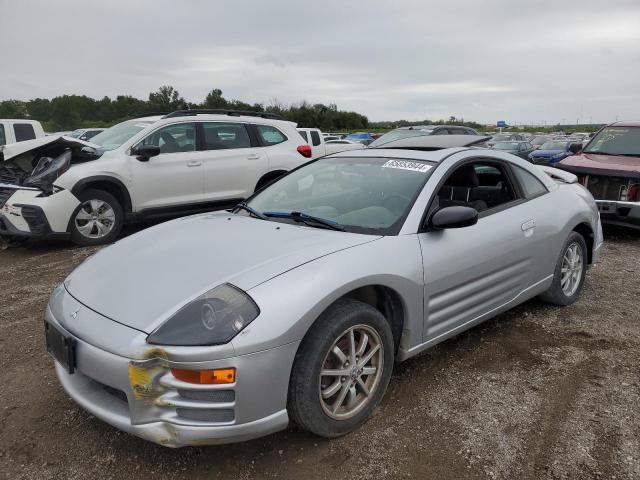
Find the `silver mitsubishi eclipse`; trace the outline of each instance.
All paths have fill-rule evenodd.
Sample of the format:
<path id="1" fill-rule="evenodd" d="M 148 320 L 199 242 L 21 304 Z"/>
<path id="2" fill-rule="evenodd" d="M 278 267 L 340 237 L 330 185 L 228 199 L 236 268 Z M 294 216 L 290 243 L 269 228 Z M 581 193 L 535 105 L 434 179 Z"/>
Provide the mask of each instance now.
<path id="1" fill-rule="evenodd" d="M 61 385 L 78 404 L 107 423 L 142 438 L 170 447 L 236 442 L 262 436 L 285 428 L 291 422 L 324 438 L 343 435 L 359 427 L 383 398 L 395 363 L 403 361 L 448 338 L 535 296 L 559 306 L 573 304 L 581 294 L 587 267 L 597 261 L 603 238 L 599 215 L 591 194 L 568 172 L 537 166 L 504 152 L 471 148 L 449 148 L 436 151 L 371 149 L 339 153 L 310 162 L 263 189 L 231 211 L 196 215 L 154 226 L 103 249 L 79 266 L 52 294 L 46 311 L 45 336 Z"/>

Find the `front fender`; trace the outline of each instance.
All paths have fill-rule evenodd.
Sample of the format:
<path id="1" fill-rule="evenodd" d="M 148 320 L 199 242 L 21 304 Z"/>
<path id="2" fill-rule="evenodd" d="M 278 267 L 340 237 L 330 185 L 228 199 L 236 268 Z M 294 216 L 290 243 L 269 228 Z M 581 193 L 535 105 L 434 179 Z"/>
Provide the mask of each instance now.
<path id="1" fill-rule="evenodd" d="M 262 350 L 301 340 L 318 317 L 334 302 L 348 293 L 358 288 L 371 285 L 385 286 L 397 292 L 403 307 L 404 321 L 401 349 L 407 349 L 421 342 L 423 323 L 423 267 L 419 243 L 416 235 L 400 235 L 381 239 L 334 253 L 297 267 L 247 291 L 260 307 L 261 315 L 232 341 L 238 355 Z"/>

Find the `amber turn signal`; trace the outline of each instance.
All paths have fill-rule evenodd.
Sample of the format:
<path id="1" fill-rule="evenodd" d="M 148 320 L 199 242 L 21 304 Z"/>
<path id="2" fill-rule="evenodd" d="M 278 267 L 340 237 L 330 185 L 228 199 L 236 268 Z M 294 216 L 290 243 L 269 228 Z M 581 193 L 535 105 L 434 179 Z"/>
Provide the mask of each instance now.
<path id="1" fill-rule="evenodd" d="M 201 370 L 175 369 L 171 369 L 173 376 L 177 379 L 185 382 L 199 384 L 229 384 L 235 382 L 235 368 L 227 368 L 225 369 Z"/>

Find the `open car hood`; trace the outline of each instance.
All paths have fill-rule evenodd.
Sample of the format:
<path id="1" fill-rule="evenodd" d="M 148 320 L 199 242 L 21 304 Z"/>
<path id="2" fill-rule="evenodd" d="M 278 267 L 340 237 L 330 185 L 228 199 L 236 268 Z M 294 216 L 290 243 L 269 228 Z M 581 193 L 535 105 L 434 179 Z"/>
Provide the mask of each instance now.
<path id="1" fill-rule="evenodd" d="M 72 148 L 81 148 L 87 146 L 95 149 L 99 148 L 95 144 L 85 141 L 66 136 L 61 136 L 51 135 L 35 139 L 24 141 L 2 146 L 0 146 L 0 161 L 6 161 L 27 153 L 32 154 L 36 156 L 40 153 L 52 147 L 60 146 L 61 147 L 66 146 Z"/>
<path id="2" fill-rule="evenodd" d="M 458 147 L 480 146 L 492 138 L 490 136 L 474 135 L 420 135 L 391 141 L 375 147 L 369 148 L 397 149 L 435 150 Z"/>

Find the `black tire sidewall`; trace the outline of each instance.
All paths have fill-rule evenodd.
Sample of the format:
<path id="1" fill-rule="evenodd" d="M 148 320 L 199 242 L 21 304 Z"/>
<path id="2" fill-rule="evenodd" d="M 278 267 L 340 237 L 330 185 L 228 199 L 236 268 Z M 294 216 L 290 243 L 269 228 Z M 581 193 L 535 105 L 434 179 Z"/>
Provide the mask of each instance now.
<path id="1" fill-rule="evenodd" d="M 290 381 L 289 403 L 288 408 L 291 419 L 301 427 L 323 437 L 337 437 L 352 431 L 368 419 L 384 395 L 392 374 L 394 358 L 394 343 L 389 323 L 380 312 L 369 305 L 355 300 L 340 300 L 321 315 L 304 338 L 296 355 Z M 383 372 L 378 386 L 367 406 L 352 418 L 341 420 L 332 419 L 323 411 L 318 394 L 318 385 L 322 364 L 329 349 L 335 340 L 349 328 L 358 324 L 366 325 L 376 330 L 382 341 L 384 351 Z"/>
<path id="2" fill-rule="evenodd" d="M 124 215 L 122 207 L 116 198 L 108 192 L 101 190 L 88 189 L 82 192 L 78 197 L 80 203 L 73 212 L 69 222 L 69 231 L 71 235 L 71 239 L 76 245 L 85 246 L 99 245 L 112 242 L 116 239 L 120 232 L 124 223 Z M 75 222 L 75 217 L 80 210 L 84 202 L 95 199 L 103 201 L 109 204 L 113 209 L 115 216 L 114 226 L 109 234 L 104 237 L 97 239 L 87 238 L 78 231 Z"/>

